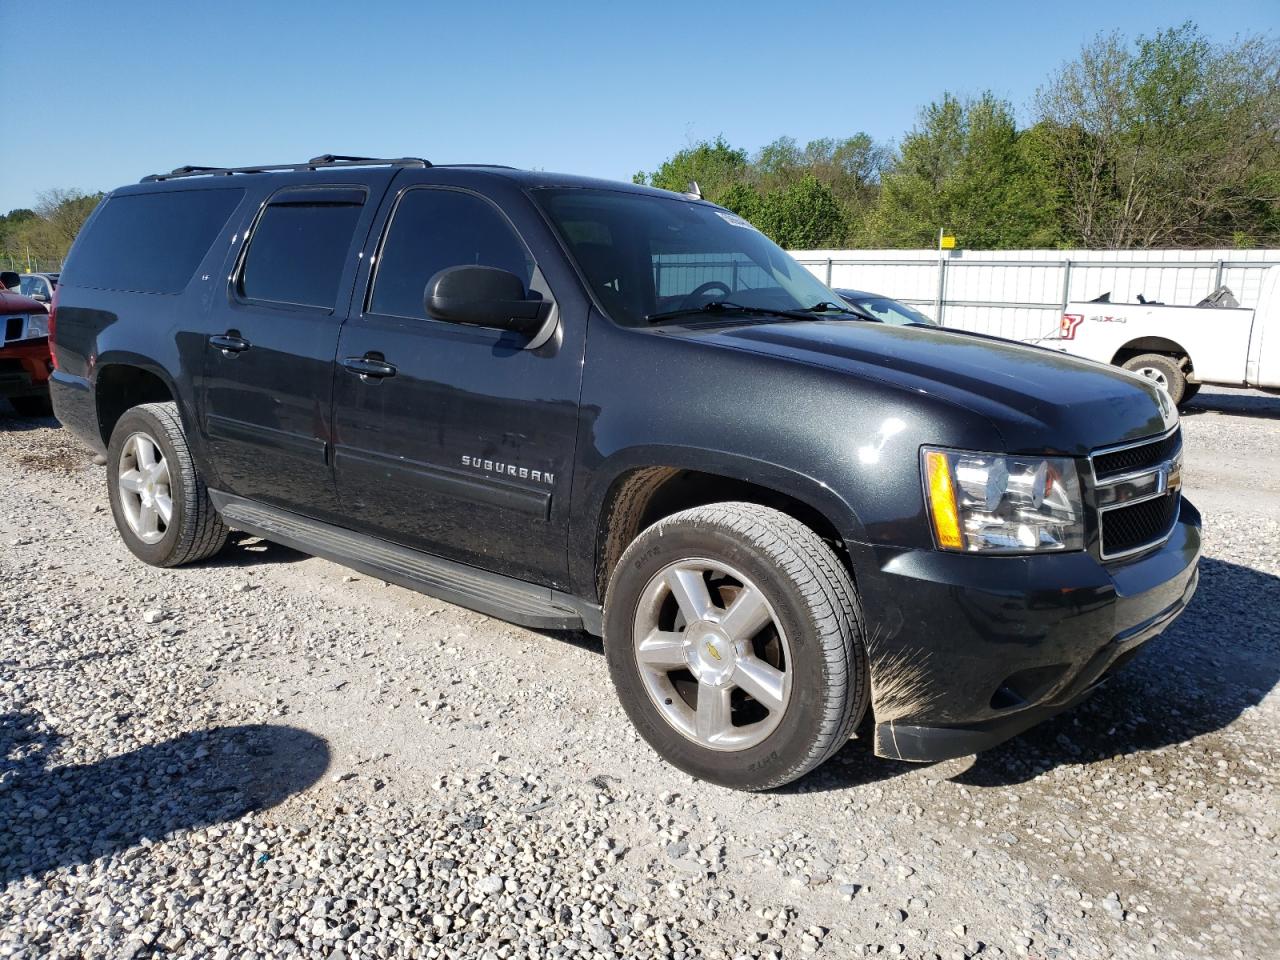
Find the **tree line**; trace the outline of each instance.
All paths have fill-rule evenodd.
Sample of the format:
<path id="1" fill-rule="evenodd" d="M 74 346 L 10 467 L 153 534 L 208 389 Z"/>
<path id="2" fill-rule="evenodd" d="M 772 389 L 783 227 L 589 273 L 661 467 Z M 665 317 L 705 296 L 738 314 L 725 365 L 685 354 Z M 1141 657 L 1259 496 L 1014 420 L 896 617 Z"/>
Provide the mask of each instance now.
<path id="1" fill-rule="evenodd" d="M 0 216 L 0 264 L 6 269 L 39 271 L 58 268 L 83 224 L 102 198 L 102 193 L 89 194 L 76 190 L 54 189 L 39 194 L 35 209 L 21 208 Z"/>
<path id="2" fill-rule="evenodd" d="M 1050 76 L 1033 97 L 1031 126 L 1019 128 L 1012 105 L 989 92 L 967 99 L 947 93 L 921 110 L 917 123 L 896 146 L 878 143 L 865 133 L 801 144 L 783 136 L 751 155 L 718 137 L 680 150 L 652 172 L 637 173 L 633 181 L 683 192 L 696 180 L 704 196 L 743 215 L 785 248 L 915 248 L 936 245 L 940 227 L 954 234 L 960 246 L 973 249 L 1031 248 L 1242 247 L 1280 245 L 1280 46 L 1272 35 L 1249 35 L 1228 44 L 1211 44 L 1192 23 L 1129 42 L 1118 34 L 1100 35 Z"/>
<path id="3" fill-rule="evenodd" d="M 1273 35 L 1248 35 L 1226 44 L 1213 44 L 1191 22 L 1131 42 L 1118 34 L 1100 35 L 1050 75 L 1032 99 L 1030 126 L 1019 128 L 1012 104 L 988 92 L 969 98 L 947 93 L 921 110 L 916 124 L 896 145 L 879 143 L 866 133 L 805 143 L 783 136 L 751 154 L 719 137 L 681 149 L 653 171 L 635 174 L 634 181 L 681 192 L 697 181 L 704 196 L 743 215 L 785 248 L 917 248 L 935 245 L 940 227 L 954 234 L 960 246 L 972 249 L 1280 246 L 1280 44 Z M 18 209 L 0 217 L 0 261 L 7 269 L 58 263 L 102 195 L 55 189 L 41 194 L 35 209 Z"/>

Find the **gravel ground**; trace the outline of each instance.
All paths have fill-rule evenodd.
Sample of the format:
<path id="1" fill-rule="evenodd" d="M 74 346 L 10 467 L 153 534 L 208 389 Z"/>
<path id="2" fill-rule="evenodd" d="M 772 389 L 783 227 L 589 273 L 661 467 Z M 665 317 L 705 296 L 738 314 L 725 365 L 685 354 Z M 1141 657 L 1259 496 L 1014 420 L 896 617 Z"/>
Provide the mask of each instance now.
<path id="1" fill-rule="evenodd" d="M 102 470 L 52 421 L 21 421 L 0 410 L 0 957 L 706 957 L 1275 957 L 1280 951 L 1280 772 L 1280 400 L 1242 392 L 1205 392 L 1185 418 L 1188 493 L 1204 510 L 1207 531 L 1202 586 L 1186 616 L 1084 706 L 982 756 L 923 767 L 874 759 L 859 738 L 813 775 L 781 792 L 747 796 L 692 781 L 659 761 L 631 730 L 612 693 L 597 640 L 520 629 L 274 546 L 242 537 L 211 564 L 168 572 L 144 567 L 121 546 L 106 507 Z"/>

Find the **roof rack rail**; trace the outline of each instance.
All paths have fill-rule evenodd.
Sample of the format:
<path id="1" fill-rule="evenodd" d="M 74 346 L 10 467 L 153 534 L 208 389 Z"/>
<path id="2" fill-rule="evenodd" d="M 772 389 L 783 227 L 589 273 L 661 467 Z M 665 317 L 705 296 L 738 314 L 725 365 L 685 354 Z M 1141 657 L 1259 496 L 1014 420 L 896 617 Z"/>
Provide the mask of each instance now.
<path id="1" fill-rule="evenodd" d="M 329 154 L 321 154 L 304 163 L 234 167 L 219 167 L 195 165 L 180 166 L 167 173 L 154 174 L 144 177 L 140 182 L 154 182 L 196 176 L 214 176 L 292 171 L 296 172 L 317 170 L 323 168 L 335 168 L 365 166 L 392 166 L 425 168 L 433 165 L 425 159 L 408 157 L 394 158 L 375 158 Z"/>

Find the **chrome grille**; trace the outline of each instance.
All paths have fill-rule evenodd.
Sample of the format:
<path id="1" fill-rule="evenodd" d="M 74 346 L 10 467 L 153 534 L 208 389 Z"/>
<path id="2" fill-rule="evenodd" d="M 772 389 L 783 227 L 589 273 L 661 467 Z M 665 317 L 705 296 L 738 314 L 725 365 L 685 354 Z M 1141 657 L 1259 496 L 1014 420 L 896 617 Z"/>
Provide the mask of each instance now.
<path id="1" fill-rule="evenodd" d="M 1095 478 L 1099 480 L 1154 466 L 1172 458 L 1176 453 L 1180 453 L 1182 442 L 1180 427 L 1175 427 L 1172 431 L 1153 441 L 1142 441 L 1135 445 L 1128 445 L 1092 455 Z"/>
<path id="2" fill-rule="evenodd" d="M 1112 557 L 1143 549 L 1167 538 L 1178 515 L 1179 507 L 1179 495 L 1174 493 L 1142 501 L 1108 511 L 1103 525 L 1101 549 L 1104 556 Z"/>
<path id="3" fill-rule="evenodd" d="M 1093 476 L 1093 499 L 1098 512 L 1101 557 L 1105 560 L 1114 560 L 1154 548 L 1168 540 L 1178 519 L 1180 504 L 1182 442 L 1180 427 L 1176 427 L 1159 436 L 1094 452 L 1090 458 Z"/>

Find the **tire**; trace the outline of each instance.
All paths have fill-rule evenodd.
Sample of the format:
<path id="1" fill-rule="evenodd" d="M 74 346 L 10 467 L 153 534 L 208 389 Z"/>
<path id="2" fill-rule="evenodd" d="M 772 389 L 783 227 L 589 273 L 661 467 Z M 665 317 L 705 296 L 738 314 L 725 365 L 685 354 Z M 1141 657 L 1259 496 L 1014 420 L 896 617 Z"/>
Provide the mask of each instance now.
<path id="1" fill-rule="evenodd" d="M 51 416 L 53 412 L 50 398 L 46 395 L 41 396 L 30 396 L 10 398 L 10 403 L 18 415 L 24 417 L 46 417 Z"/>
<path id="2" fill-rule="evenodd" d="M 1187 382 L 1181 399 L 1180 406 L 1184 406 L 1190 402 L 1200 391 L 1202 383 L 1193 383 Z"/>
<path id="3" fill-rule="evenodd" d="M 808 527 L 780 511 L 746 503 L 721 503 L 675 513 L 642 532 L 623 554 L 611 578 L 604 608 L 604 646 L 611 675 L 624 709 L 641 735 L 664 759 L 692 776 L 731 788 L 754 791 L 777 787 L 799 778 L 824 762 L 847 741 L 869 705 L 869 674 L 857 595 L 850 576 L 832 550 Z M 698 608 L 695 593 L 711 605 Z"/>
<path id="4" fill-rule="evenodd" d="M 1123 363 L 1123 368 L 1145 377 L 1165 389 L 1175 406 L 1183 402 L 1187 384 L 1185 375 L 1175 358 L 1162 354 L 1153 354 L 1149 353 L 1133 357 Z"/>
<path id="5" fill-rule="evenodd" d="M 171 567 L 199 561 L 217 553 L 226 543 L 228 531 L 213 506 L 204 483 L 193 462 L 176 404 L 164 402 L 140 405 L 127 411 L 114 427 L 108 448 L 106 467 L 109 499 L 116 525 L 128 549 L 141 560 L 154 566 Z M 147 444 L 151 445 L 151 465 L 145 464 Z M 164 520 L 163 503 L 168 500 L 170 518 Z"/>

